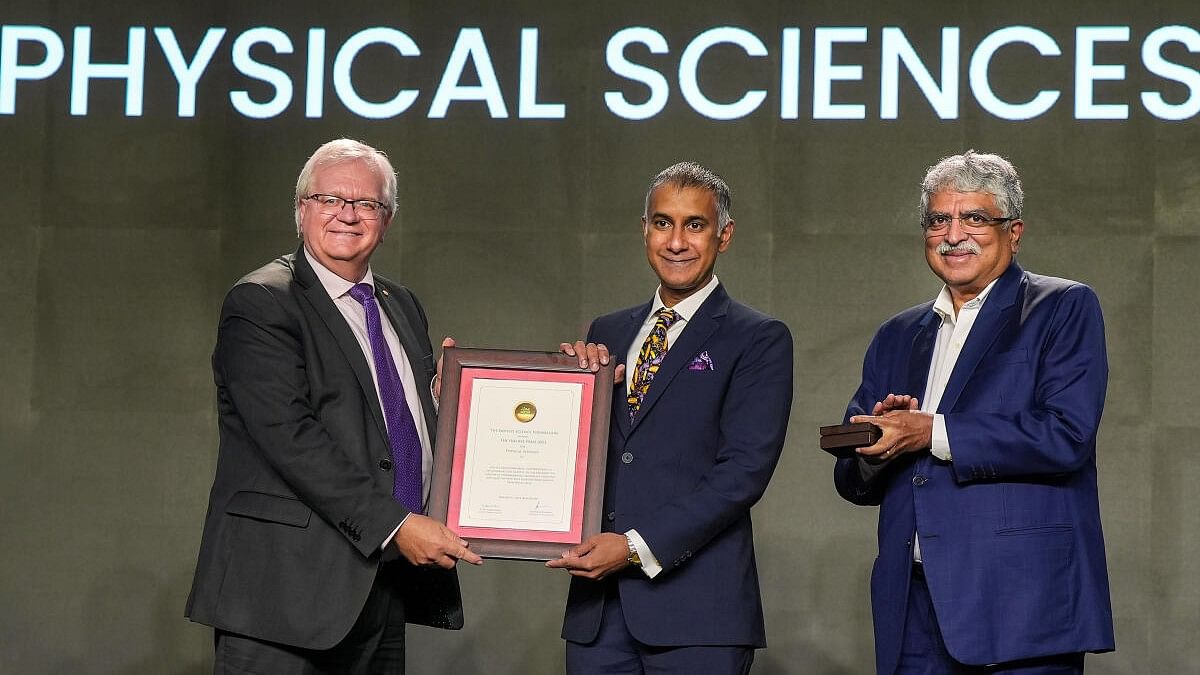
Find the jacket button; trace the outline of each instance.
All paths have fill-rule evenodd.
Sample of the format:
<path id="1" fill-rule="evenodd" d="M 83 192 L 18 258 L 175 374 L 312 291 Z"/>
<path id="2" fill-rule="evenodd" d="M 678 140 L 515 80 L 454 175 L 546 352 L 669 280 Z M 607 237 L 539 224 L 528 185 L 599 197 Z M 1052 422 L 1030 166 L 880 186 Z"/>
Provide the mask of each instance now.
<path id="1" fill-rule="evenodd" d="M 380 460 L 378 464 L 380 469 L 384 471 L 391 471 L 393 464 L 390 459 L 385 458 Z"/>
<path id="2" fill-rule="evenodd" d="M 607 520 L 610 522 L 615 521 L 615 512 L 608 512 L 606 516 Z"/>
<path id="3" fill-rule="evenodd" d="M 921 486 L 927 482 L 927 477 L 923 475 L 918 474 L 913 477 L 912 482 L 913 486 Z"/>
<path id="4" fill-rule="evenodd" d="M 621 461 L 626 464 L 630 464 L 634 458 L 633 454 L 629 452 L 624 452 L 621 456 Z"/>

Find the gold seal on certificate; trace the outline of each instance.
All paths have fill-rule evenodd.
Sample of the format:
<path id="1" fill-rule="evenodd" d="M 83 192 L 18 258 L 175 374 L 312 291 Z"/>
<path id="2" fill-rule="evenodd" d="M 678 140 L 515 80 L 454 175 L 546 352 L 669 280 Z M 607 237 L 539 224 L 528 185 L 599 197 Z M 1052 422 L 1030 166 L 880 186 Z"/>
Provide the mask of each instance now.
<path id="1" fill-rule="evenodd" d="M 526 423 L 530 422 L 537 416 L 537 408 L 532 402 L 526 401 L 519 402 L 514 410 L 514 416 L 519 422 Z"/>

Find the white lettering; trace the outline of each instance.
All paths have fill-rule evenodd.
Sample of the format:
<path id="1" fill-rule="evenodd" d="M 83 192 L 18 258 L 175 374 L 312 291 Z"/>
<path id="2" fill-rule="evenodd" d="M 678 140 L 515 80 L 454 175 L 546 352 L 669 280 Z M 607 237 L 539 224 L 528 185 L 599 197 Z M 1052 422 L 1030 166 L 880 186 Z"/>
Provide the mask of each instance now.
<path id="1" fill-rule="evenodd" d="M 537 103 L 538 37 L 539 33 L 537 28 L 528 27 L 521 30 L 520 78 L 519 87 L 518 117 L 529 119 L 565 119 L 565 105 L 561 103 Z"/>
<path id="2" fill-rule="evenodd" d="M 129 29 L 128 38 L 127 63 L 95 64 L 90 62 L 90 51 L 91 28 L 87 26 L 77 26 L 74 32 L 74 38 L 70 114 L 74 116 L 86 115 L 88 110 L 89 80 L 94 79 L 126 79 L 125 115 L 134 117 L 142 115 L 143 103 L 145 40 L 145 27 L 133 27 Z"/>
<path id="3" fill-rule="evenodd" d="M 959 47 L 959 30 L 956 26 L 942 28 L 941 86 L 934 80 L 900 27 L 883 27 L 882 32 L 882 46 L 880 112 L 881 119 L 894 119 L 898 117 L 899 64 L 902 60 L 906 68 L 940 119 L 958 119 Z"/>
<path id="4" fill-rule="evenodd" d="M 293 85 L 287 74 L 281 70 L 265 65 L 253 60 L 250 55 L 250 50 L 253 45 L 263 43 L 270 45 L 277 53 L 288 54 L 293 52 L 292 42 L 286 34 L 275 28 L 258 27 L 244 31 L 234 42 L 232 48 L 233 64 L 238 71 L 249 77 L 263 81 L 271 85 L 275 92 L 274 96 L 266 102 L 258 103 L 251 99 L 248 92 L 244 90 L 235 90 L 230 93 L 230 100 L 236 110 L 247 117 L 262 119 L 276 116 L 283 112 L 290 103 L 293 95 Z"/>
<path id="5" fill-rule="evenodd" d="M 1148 35 L 1142 47 L 1142 59 L 1148 71 L 1165 79 L 1182 83 L 1189 91 L 1188 97 L 1181 104 L 1168 104 L 1160 92 L 1141 92 L 1141 99 L 1146 109 L 1159 119 L 1177 121 L 1191 118 L 1200 113 L 1200 73 L 1190 68 L 1165 60 L 1160 52 L 1167 42 L 1180 42 L 1192 53 L 1200 53 L 1200 33 L 1190 27 L 1174 25 L 1158 28 Z"/>
<path id="6" fill-rule="evenodd" d="M 310 28 L 308 35 L 308 52 L 305 105 L 305 117 L 310 118 L 321 118 L 323 113 L 325 61 L 326 49 L 326 30 L 321 28 Z"/>
<path id="7" fill-rule="evenodd" d="M 710 119 L 723 120 L 737 119 L 748 115 L 758 108 L 768 93 L 762 90 L 749 90 L 738 100 L 729 104 L 718 104 L 707 98 L 700 89 L 697 80 L 698 64 L 705 51 L 716 44 L 729 43 L 739 46 L 750 56 L 765 56 L 769 53 L 759 37 L 743 29 L 727 26 L 709 29 L 692 40 L 682 53 L 679 68 L 680 92 L 693 109 Z"/>
<path id="8" fill-rule="evenodd" d="M 1031 45 L 1043 56 L 1061 56 L 1061 50 L 1051 37 L 1040 30 L 1024 26 L 1016 26 L 999 29 L 990 34 L 977 46 L 969 64 L 969 83 L 976 100 L 989 112 L 1004 120 L 1028 120 L 1043 114 L 1051 108 L 1061 95 L 1058 90 L 1040 90 L 1031 101 L 1020 104 L 1012 104 L 999 99 L 992 90 L 988 77 L 988 70 L 992 57 L 1000 47 L 1013 43 L 1023 43 Z"/>
<path id="9" fill-rule="evenodd" d="M 491 118 L 507 118 L 507 111 L 482 33 L 479 28 L 463 28 L 460 32 L 435 95 L 428 114 L 430 118 L 444 118 L 450 103 L 454 101 L 485 101 Z M 459 85 L 468 57 L 472 60 L 480 81 L 479 85 Z"/>
<path id="10" fill-rule="evenodd" d="M 780 119 L 797 119 L 799 107 L 800 34 L 800 30 L 796 28 L 785 28 L 782 33 L 781 60 L 780 107 Z"/>
<path id="11" fill-rule="evenodd" d="M 606 48 L 606 62 L 611 71 L 616 75 L 645 84 L 651 90 L 648 99 L 642 104 L 631 104 L 620 91 L 606 91 L 603 96 L 607 107 L 614 114 L 627 120 L 643 120 L 653 117 L 663 110 L 669 97 L 669 84 L 664 76 L 651 68 L 632 63 L 625 58 L 623 49 L 630 44 L 637 43 L 645 45 L 652 54 L 665 54 L 669 52 L 668 43 L 661 33 L 650 28 L 633 27 L 620 30 L 611 37 Z"/>
<path id="12" fill-rule="evenodd" d="M 863 67 L 859 65 L 846 65 L 834 66 L 832 60 L 833 43 L 863 43 L 867 41 L 867 29 L 863 27 L 817 27 L 814 32 L 814 74 L 813 119 L 865 119 L 865 106 L 861 104 L 832 104 L 832 81 L 857 81 L 863 78 Z"/>
<path id="13" fill-rule="evenodd" d="M 61 38 L 51 30 L 40 26 L 6 25 L 0 28 L 0 114 L 10 115 L 15 113 L 16 87 L 17 80 L 38 80 L 48 78 L 58 70 L 64 59 L 64 48 Z M 38 42 L 46 49 L 46 56 L 42 62 L 34 64 L 18 64 L 18 54 L 21 41 Z"/>
<path id="14" fill-rule="evenodd" d="M 1093 83 L 1098 80 L 1125 80 L 1125 65 L 1096 65 L 1094 60 L 1095 42 L 1128 42 L 1131 30 L 1126 26 L 1114 26 L 1112 27 L 1077 27 L 1076 32 L 1075 90 L 1075 119 L 1128 119 L 1128 106 L 1124 104 L 1094 104 L 1094 94 Z"/>
<path id="15" fill-rule="evenodd" d="M 414 103 L 418 96 L 418 90 L 408 89 L 400 89 L 390 101 L 379 103 L 370 102 L 360 97 L 354 88 L 351 76 L 351 69 L 354 59 L 361 50 L 370 44 L 385 44 L 391 46 L 404 57 L 414 57 L 420 55 L 420 51 L 415 42 L 406 34 L 396 29 L 384 27 L 374 27 L 359 32 L 351 36 L 340 48 L 334 60 L 333 73 L 334 88 L 340 100 L 352 112 L 367 119 L 385 119 L 400 115 Z"/>
<path id="16" fill-rule="evenodd" d="M 153 32 L 179 85 L 179 92 L 177 113 L 179 117 L 195 117 L 196 91 L 198 82 L 211 60 L 226 31 L 224 28 L 210 28 L 206 33 L 190 63 L 183 55 L 173 29 L 166 27 L 156 27 Z"/>

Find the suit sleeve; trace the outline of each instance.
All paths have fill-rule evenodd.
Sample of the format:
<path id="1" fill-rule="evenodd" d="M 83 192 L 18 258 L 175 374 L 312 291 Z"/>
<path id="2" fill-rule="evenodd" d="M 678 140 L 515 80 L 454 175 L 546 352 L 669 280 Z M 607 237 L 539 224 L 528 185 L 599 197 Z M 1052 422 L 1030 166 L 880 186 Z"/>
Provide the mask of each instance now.
<path id="1" fill-rule="evenodd" d="M 953 458 L 951 464 L 957 481 L 987 480 L 1026 475 L 1049 475 L 1075 472 L 1094 459 L 1096 438 L 1106 392 L 1108 370 L 1102 314 L 1097 297 L 1091 289 L 1078 284 L 1062 292 L 1035 364 L 1036 372 L 1031 404 L 1024 409 L 996 412 L 954 412 L 944 415 Z"/>
<path id="2" fill-rule="evenodd" d="M 860 457 L 838 458 L 833 475 L 837 492 L 845 499 L 857 505 L 878 505 L 882 502 L 884 481 L 878 480 L 881 474 L 887 470 L 886 466 L 878 467 L 868 467 Z M 870 345 L 864 358 L 861 383 L 848 405 L 843 421 L 847 423 L 852 416 L 870 414 L 876 402 L 882 400 L 885 395 L 881 395 L 879 378 L 882 371 L 878 361 L 881 338 L 878 332 Z"/>
<path id="3" fill-rule="evenodd" d="M 792 400 L 792 338 L 789 330 L 782 322 L 772 319 L 759 324 L 731 378 L 721 412 L 719 445 L 714 465 L 691 492 L 680 496 L 657 510 L 654 518 L 633 524 L 667 571 L 679 565 L 737 519 L 744 517 L 765 491 L 782 451 Z"/>
<path id="4" fill-rule="evenodd" d="M 353 461 L 318 418 L 312 405 L 305 354 L 296 317 L 290 315 L 268 288 L 245 282 L 230 291 L 223 308 L 213 361 L 239 419 L 263 458 L 303 502 L 327 522 L 334 525 L 360 553 L 368 557 L 408 513 L 401 505 L 375 489 L 369 469 Z"/>

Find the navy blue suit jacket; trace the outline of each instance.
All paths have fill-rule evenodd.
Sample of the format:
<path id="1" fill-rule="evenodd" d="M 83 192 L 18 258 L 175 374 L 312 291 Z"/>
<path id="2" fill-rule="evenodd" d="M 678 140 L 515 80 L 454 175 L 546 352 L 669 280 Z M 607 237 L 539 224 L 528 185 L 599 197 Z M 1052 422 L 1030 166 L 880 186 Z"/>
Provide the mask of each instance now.
<path id="1" fill-rule="evenodd" d="M 1114 642 L 1106 563 L 1098 504 L 1095 453 L 1108 373 L 1102 315 L 1095 292 L 1078 282 L 1026 273 L 1014 262 L 997 281 L 981 310 L 952 373 L 937 412 L 944 415 L 953 461 L 936 460 L 929 452 L 903 454 L 866 481 L 855 458 L 838 460 L 834 479 L 840 495 L 856 504 L 879 505 L 879 551 L 871 581 L 878 672 L 893 673 L 899 656 L 912 558 L 912 535 L 919 532 L 925 574 L 946 645 L 952 657 L 967 664 L 987 664 L 1061 653 L 1113 650 Z M 900 313 L 880 327 L 866 354 L 861 384 L 845 415 L 869 414 L 874 403 L 892 392 L 922 398 L 940 320 L 928 302 Z"/>
<path id="2" fill-rule="evenodd" d="M 636 528 L 664 569 L 654 580 L 632 566 L 617 575 L 622 606 L 631 635 L 646 644 L 666 646 L 703 645 L 766 645 L 749 510 L 767 486 L 782 450 L 792 397 L 792 341 L 789 329 L 781 322 L 731 300 L 721 284 L 707 298 L 669 349 L 632 425 L 626 400 L 627 384 L 619 383 L 614 391 L 605 495 L 605 530 L 622 533 Z M 573 577 L 561 636 L 585 644 L 597 636 L 607 583 Z M 618 359 L 623 359 L 651 308 L 648 303 L 595 319 L 586 340 L 606 344 Z M 697 358 L 706 353 L 712 369 Z"/>

